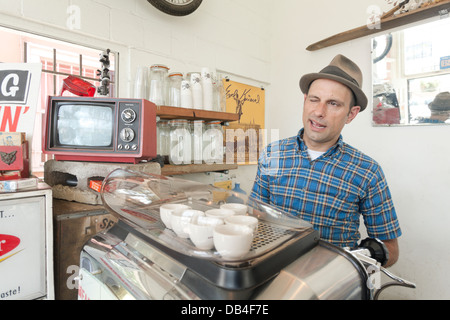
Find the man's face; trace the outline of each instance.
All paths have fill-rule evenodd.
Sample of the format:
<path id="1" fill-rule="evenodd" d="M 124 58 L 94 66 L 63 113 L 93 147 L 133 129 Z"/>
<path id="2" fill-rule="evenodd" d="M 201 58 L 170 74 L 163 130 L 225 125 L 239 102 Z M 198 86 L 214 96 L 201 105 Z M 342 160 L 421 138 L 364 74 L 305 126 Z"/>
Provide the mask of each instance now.
<path id="1" fill-rule="evenodd" d="M 311 85 L 308 94 L 305 94 L 303 116 L 304 134 L 303 138 L 309 149 L 317 151 L 326 151 L 336 143 L 344 126 L 352 121 L 356 116 L 360 110 L 360 106 L 355 106 L 350 109 L 350 104 L 352 100 L 352 92 L 348 87 L 336 81 L 325 79 L 317 79 Z"/>

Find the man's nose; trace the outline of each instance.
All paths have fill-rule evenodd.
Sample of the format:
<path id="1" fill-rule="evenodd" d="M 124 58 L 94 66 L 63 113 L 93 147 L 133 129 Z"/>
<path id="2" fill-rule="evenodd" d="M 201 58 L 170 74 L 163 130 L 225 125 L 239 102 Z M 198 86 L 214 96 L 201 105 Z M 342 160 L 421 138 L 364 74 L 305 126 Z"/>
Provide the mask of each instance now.
<path id="1" fill-rule="evenodd" d="M 321 102 L 317 104 L 315 109 L 314 110 L 315 115 L 319 117 L 324 117 L 326 114 L 327 103 L 325 102 Z"/>

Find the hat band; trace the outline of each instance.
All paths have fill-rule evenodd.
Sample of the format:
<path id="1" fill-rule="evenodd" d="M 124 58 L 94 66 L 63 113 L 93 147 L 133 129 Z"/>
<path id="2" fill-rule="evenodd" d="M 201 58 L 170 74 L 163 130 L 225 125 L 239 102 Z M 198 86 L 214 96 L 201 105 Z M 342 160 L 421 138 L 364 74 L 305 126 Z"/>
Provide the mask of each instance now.
<path id="1" fill-rule="evenodd" d="M 359 87 L 359 83 L 353 78 L 339 68 L 335 66 L 328 66 L 324 68 L 320 73 L 324 73 L 341 77 L 342 78 L 353 83 Z"/>

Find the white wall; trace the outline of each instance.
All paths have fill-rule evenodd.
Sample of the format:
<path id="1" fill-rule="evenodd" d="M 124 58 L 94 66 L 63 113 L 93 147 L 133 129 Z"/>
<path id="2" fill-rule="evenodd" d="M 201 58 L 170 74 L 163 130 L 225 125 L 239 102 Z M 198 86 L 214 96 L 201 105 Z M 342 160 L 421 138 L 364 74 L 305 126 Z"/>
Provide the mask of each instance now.
<path id="1" fill-rule="evenodd" d="M 295 135 L 301 126 L 302 95 L 297 84 L 302 74 L 320 70 L 338 53 L 343 53 L 359 63 L 365 75 L 364 91 L 370 96 L 370 39 L 364 38 L 314 52 L 305 51 L 307 45 L 339 32 L 364 25 L 368 17 L 367 8 L 374 4 L 386 9 L 386 0 L 346 0 L 342 1 L 322 0 L 309 1 L 301 0 L 205 0 L 198 11 L 187 17 L 172 17 L 157 11 L 145 0 L 0 0 L 0 24 L 101 48 L 109 48 L 120 52 L 120 95 L 126 97 L 131 95 L 136 66 L 162 63 L 171 67 L 172 71 L 188 72 L 204 66 L 234 74 L 239 80 L 266 84 L 266 128 L 280 130 L 280 138 Z M 450 279 L 446 272 L 450 267 L 449 233 L 450 217 L 446 197 L 449 193 L 449 165 L 450 145 L 445 138 L 449 136 L 450 127 L 409 127 L 376 128 L 371 126 L 371 114 L 369 109 L 362 113 L 343 132 L 345 140 L 375 158 L 383 167 L 390 185 L 404 235 L 400 239 L 400 260 L 390 271 L 418 284 L 417 290 L 399 288 L 388 289 L 382 297 L 402 299 L 450 299 Z M 250 190 L 256 166 L 245 166 L 235 171 L 245 190 Z M 81 28 L 73 31 L 68 28 L 69 14 L 67 10 L 70 5 L 79 6 L 81 15 Z M 212 177 L 200 174 L 193 179 L 206 180 Z"/>
<path id="2" fill-rule="evenodd" d="M 394 273 L 417 284 L 417 289 L 397 288 L 389 288 L 382 294 L 382 298 L 411 299 L 450 299 L 450 278 L 447 271 L 450 270 L 450 251 L 448 247 L 450 240 L 450 211 L 448 202 L 450 191 L 450 167 L 448 161 L 450 157 L 450 126 L 424 127 L 372 127 L 370 107 L 349 124 L 343 131 L 344 140 L 375 158 L 383 167 L 389 183 L 404 235 L 399 239 L 400 251 L 400 260 L 390 270 Z M 370 36 L 313 52 L 305 51 L 307 46 L 337 33 L 365 25 L 368 17 L 367 9 L 374 4 L 385 10 L 386 1 L 381 0 L 336 1 L 324 0 L 308 1 L 284 0 L 277 2 L 277 9 L 272 11 L 272 67 L 270 95 L 267 104 L 267 127 L 280 128 L 280 136 L 285 137 L 296 134 L 301 125 L 302 97 L 297 84 L 302 74 L 318 71 L 330 62 L 336 54 L 341 53 L 351 58 L 359 64 L 365 76 L 364 89 L 367 95 L 371 95 L 371 79 Z"/>
<path id="3" fill-rule="evenodd" d="M 182 72 L 199 71 L 201 67 L 207 66 L 212 70 L 228 74 L 230 79 L 257 86 L 267 86 L 269 82 L 270 68 L 270 0 L 220 0 L 204 1 L 197 11 L 187 17 L 173 17 L 158 11 L 145 0 L 0 0 L 0 25 L 11 27 L 98 48 L 109 48 L 120 53 L 120 61 L 119 96 L 124 97 L 131 97 L 133 93 L 134 77 L 138 66 L 149 66 L 160 63 L 170 67 L 170 72 L 178 71 Z M 231 172 L 229 176 L 237 174 L 243 188 L 250 190 L 255 174 L 255 166 L 246 166 Z M 188 178 L 210 183 L 214 182 L 213 176 L 197 174 Z"/>

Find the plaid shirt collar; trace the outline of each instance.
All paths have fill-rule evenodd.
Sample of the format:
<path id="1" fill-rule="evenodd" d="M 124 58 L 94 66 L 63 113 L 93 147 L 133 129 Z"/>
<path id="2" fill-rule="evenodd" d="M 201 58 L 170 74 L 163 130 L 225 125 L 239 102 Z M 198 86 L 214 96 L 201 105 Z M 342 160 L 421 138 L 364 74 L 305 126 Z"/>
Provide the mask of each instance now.
<path id="1" fill-rule="evenodd" d="M 336 144 L 329 148 L 325 154 L 323 154 L 323 157 L 328 157 L 332 158 L 337 156 L 341 154 L 343 152 L 343 148 L 344 144 L 342 135 L 340 135 L 338 140 Z M 298 149 L 301 153 L 306 155 L 307 153 L 307 148 L 306 144 L 303 139 L 304 128 L 301 128 L 297 135 L 297 141 Z"/>

